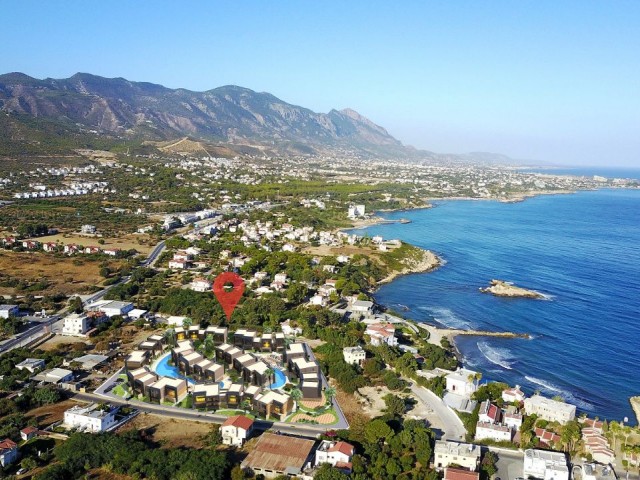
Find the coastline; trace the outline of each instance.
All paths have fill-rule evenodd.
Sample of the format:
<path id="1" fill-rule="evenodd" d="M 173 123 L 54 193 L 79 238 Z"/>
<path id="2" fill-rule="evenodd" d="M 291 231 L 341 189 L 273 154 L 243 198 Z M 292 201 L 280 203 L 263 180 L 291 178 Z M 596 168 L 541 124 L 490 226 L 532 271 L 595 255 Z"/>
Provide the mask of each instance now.
<path id="1" fill-rule="evenodd" d="M 629 399 L 632 409 L 634 412 L 636 416 L 636 422 L 639 426 L 640 424 L 640 396 L 634 396 Z"/>
<path id="2" fill-rule="evenodd" d="M 407 265 L 401 270 L 397 270 L 392 272 L 386 277 L 377 282 L 378 285 L 382 285 L 388 283 L 401 276 L 410 274 L 431 272 L 446 263 L 438 256 L 429 250 L 425 250 L 414 246 L 415 248 L 419 248 L 422 254 L 422 258 L 409 265 Z"/>

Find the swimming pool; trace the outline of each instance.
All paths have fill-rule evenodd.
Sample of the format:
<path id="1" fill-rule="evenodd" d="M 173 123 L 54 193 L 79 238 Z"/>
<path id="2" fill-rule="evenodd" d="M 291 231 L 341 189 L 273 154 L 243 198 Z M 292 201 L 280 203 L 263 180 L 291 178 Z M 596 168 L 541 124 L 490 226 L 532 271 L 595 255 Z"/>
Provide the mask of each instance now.
<path id="1" fill-rule="evenodd" d="M 186 379 L 188 383 L 195 384 L 195 380 L 192 379 L 180 373 L 177 367 L 169 365 L 171 357 L 170 353 L 163 358 L 156 364 L 154 369 L 157 374 L 161 376 L 165 376 L 169 377 L 176 378 Z"/>
<path id="2" fill-rule="evenodd" d="M 285 375 L 282 371 L 278 369 L 274 369 L 275 382 L 270 385 L 270 389 L 275 389 L 280 388 L 285 385 L 287 379 Z"/>

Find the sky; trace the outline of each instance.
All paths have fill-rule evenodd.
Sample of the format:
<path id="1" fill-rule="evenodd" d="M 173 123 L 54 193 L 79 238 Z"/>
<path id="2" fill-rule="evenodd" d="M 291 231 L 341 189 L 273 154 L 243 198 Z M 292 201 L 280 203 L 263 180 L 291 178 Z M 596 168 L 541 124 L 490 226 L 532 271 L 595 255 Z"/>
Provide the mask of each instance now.
<path id="1" fill-rule="evenodd" d="M 635 0 L 595 1 L 585 0 L 443 1 L 219 1 L 107 1 L 0 0 L 2 15 L 0 73 L 19 71 L 38 78 L 64 78 L 83 72 L 200 91 L 231 84 L 271 93 L 284 100 L 320 112 L 353 107 L 406 144 L 440 153 L 495 152 L 522 159 L 566 165 L 640 166 L 640 2 Z"/>

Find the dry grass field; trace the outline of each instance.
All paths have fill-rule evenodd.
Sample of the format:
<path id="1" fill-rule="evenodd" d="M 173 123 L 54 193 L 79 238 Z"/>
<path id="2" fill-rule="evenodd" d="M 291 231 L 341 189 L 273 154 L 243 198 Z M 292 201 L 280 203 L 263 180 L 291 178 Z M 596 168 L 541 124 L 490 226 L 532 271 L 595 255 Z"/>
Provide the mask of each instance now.
<path id="1" fill-rule="evenodd" d="M 33 292 L 36 296 L 58 292 L 68 295 L 86 293 L 90 287 L 101 283 L 105 279 L 99 275 L 100 264 L 105 260 L 78 256 L 74 257 L 60 257 L 43 252 L 13 252 L 0 250 L 0 271 L 5 275 L 21 280 L 32 282 L 44 279 L 49 285 L 45 290 Z M 11 287 L 0 287 L 0 295 L 22 294 Z M 122 261 L 116 260 L 108 260 L 112 268 L 115 271 Z"/>
<path id="2" fill-rule="evenodd" d="M 213 424 L 181 420 L 149 414 L 142 413 L 126 424 L 117 431 L 122 432 L 132 429 L 143 430 L 150 435 L 152 440 L 161 444 L 166 448 L 184 447 L 187 448 L 201 448 L 205 446 L 204 438 L 211 430 Z"/>

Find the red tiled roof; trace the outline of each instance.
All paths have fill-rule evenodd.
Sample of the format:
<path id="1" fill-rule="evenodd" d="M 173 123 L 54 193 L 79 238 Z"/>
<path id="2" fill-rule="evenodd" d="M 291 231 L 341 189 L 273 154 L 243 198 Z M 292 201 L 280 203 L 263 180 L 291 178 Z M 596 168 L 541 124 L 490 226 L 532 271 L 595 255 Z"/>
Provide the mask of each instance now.
<path id="1" fill-rule="evenodd" d="M 245 430 L 249 430 L 254 422 L 251 418 L 244 416 L 238 415 L 240 416 L 236 416 L 230 417 L 221 425 L 224 426 L 233 426 L 237 428 L 242 428 Z"/>
<path id="2" fill-rule="evenodd" d="M 350 444 L 346 442 L 341 441 L 337 442 L 336 442 L 333 446 L 328 449 L 328 452 L 339 452 L 343 454 L 348 456 L 352 456 L 354 451 L 354 447 Z"/>
<path id="3" fill-rule="evenodd" d="M 551 442 L 557 443 L 560 439 L 560 436 L 554 433 L 541 428 L 536 428 L 535 431 L 536 437 L 537 437 L 542 441 L 546 443 Z"/>
<path id="4" fill-rule="evenodd" d="M 21 430 L 21 433 L 23 433 L 27 435 L 33 433 L 37 432 L 38 430 L 36 427 L 30 426 Z"/>
<path id="5" fill-rule="evenodd" d="M 467 470 L 455 468 L 447 467 L 445 470 L 444 480 L 479 480 L 479 472 L 472 472 Z"/>
<path id="6" fill-rule="evenodd" d="M 17 444 L 10 439 L 6 439 L 0 442 L 0 450 L 17 448 Z"/>

